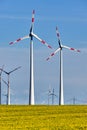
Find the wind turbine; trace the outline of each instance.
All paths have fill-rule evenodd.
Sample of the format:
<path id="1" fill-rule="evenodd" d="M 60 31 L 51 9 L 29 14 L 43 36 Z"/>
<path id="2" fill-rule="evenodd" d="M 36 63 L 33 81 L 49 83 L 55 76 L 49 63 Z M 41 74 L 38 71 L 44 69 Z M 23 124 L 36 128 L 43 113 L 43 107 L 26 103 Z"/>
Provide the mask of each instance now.
<path id="1" fill-rule="evenodd" d="M 34 105 L 35 104 L 34 97 L 34 69 L 33 56 L 33 37 L 40 41 L 41 43 L 45 45 L 49 48 L 53 48 L 52 47 L 39 37 L 34 33 L 33 34 L 34 20 L 34 16 L 35 12 L 33 9 L 32 16 L 32 20 L 30 30 L 29 35 L 23 37 L 16 40 L 16 41 L 8 43 L 10 44 L 10 45 L 25 39 L 30 38 L 30 80 L 29 93 L 29 105 Z"/>
<path id="2" fill-rule="evenodd" d="M 64 101 L 63 88 L 63 48 L 68 49 L 74 51 L 79 52 L 81 51 L 74 48 L 69 47 L 61 44 L 60 37 L 60 35 L 58 31 L 58 29 L 56 26 L 56 32 L 58 39 L 59 48 L 54 51 L 47 59 L 48 60 L 58 52 L 60 51 L 60 78 L 59 91 L 59 105 L 64 105 Z"/>
<path id="3" fill-rule="evenodd" d="M 55 95 L 54 91 L 54 87 L 53 90 L 49 91 L 49 93 L 48 97 L 51 96 L 52 96 L 52 106 L 54 103 L 54 97 L 57 97 L 57 95 Z M 49 101 L 49 100 L 48 99 L 48 101 Z"/>
<path id="4" fill-rule="evenodd" d="M 1 69 L 0 71 L 0 106 L 1 104 L 1 79 L 2 71 Z M 2 68 L 3 70 L 4 65 L 3 64 Z"/>
<path id="5" fill-rule="evenodd" d="M 10 105 L 10 79 L 9 81 L 10 77 L 10 74 L 19 69 L 20 68 L 22 67 L 20 66 L 16 68 L 11 71 L 8 72 L 2 69 L 0 69 L 1 70 L 6 74 L 8 75 L 8 82 L 6 82 L 3 80 L 4 83 L 8 86 L 7 99 L 7 105 Z"/>

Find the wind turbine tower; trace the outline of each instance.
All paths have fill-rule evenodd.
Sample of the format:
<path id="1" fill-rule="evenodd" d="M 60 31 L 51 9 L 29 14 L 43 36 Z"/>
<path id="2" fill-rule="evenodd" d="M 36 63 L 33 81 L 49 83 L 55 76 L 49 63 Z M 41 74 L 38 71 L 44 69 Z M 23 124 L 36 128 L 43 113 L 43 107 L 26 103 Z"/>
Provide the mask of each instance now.
<path id="1" fill-rule="evenodd" d="M 2 71 L 1 69 L 0 71 L 0 106 L 1 104 L 1 79 Z M 3 69 L 4 66 L 2 66 L 2 70 Z"/>
<path id="2" fill-rule="evenodd" d="M 59 86 L 59 105 L 64 105 L 64 98 L 63 85 L 63 48 L 68 49 L 74 51 L 79 52 L 81 51 L 74 48 L 69 47 L 61 44 L 60 37 L 60 35 L 58 31 L 58 29 L 56 26 L 56 32 L 58 39 L 59 48 L 54 51 L 47 59 L 48 60 L 58 52 L 60 51 L 60 78 L 59 83 L 60 81 Z"/>

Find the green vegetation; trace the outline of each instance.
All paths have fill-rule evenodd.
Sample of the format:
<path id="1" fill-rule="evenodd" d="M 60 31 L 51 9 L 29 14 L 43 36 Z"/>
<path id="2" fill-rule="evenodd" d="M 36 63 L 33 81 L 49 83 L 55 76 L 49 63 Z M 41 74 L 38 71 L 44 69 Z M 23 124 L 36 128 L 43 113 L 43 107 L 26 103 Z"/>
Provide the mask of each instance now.
<path id="1" fill-rule="evenodd" d="M 33 106 L 19 106 L 13 105 L 9 106 L 1 105 L 0 108 L 0 130 L 87 130 L 87 106 L 37 106 L 39 105 Z"/>

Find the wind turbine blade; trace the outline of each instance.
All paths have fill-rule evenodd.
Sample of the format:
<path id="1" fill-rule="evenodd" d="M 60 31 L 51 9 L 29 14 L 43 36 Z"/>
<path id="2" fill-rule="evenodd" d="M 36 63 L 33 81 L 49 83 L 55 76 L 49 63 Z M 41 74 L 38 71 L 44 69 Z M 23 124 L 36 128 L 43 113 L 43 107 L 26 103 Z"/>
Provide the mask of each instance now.
<path id="1" fill-rule="evenodd" d="M 66 46 L 62 45 L 62 47 L 73 51 L 80 52 L 82 52 L 80 50 L 73 48 Z"/>
<path id="2" fill-rule="evenodd" d="M 33 29 L 34 21 L 35 10 L 33 10 L 32 15 L 32 27 Z"/>
<path id="3" fill-rule="evenodd" d="M 19 38 L 13 42 L 8 43 L 10 44 L 10 45 L 20 41 L 25 39 L 29 38 L 29 35 L 25 36 L 21 38 Z"/>
<path id="4" fill-rule="evenodd" d="M 2 80 L 8 87 L 8 83 L 4 80 L 2 78 Z"/>
<path id="5" fill-rule="evenodd" d="M 60 40 L 60 35 L 58 31 L 58 27 L 56 25 L 56 33 L 59 40 Z"/>
<path id="6" fill-rule="evenodd" d="M 2 71 L 8 75 L 14 71 L 18 70 L 18 69 L 22 67 L 20 66 L 16 68 L 15 69 L 9 72 L 7 72 L 1 68 L 0 69 Z"/>
<path id="7" fill-rule="evenodd" d="M 0 69 L 0 70 L 7 74 L 9 73 L 7 72 L 1 68 Z"/>
<path id="8" fill-rule="evenodd" d="M 60 51 L 61 48 L 59 48 L 55 50 L 46 60 L 50 60 L 49 59 L 53 57 L 51 56 L 53 56 L 59 51 Z"/>
<path id="9" fill-rule="evenodd" d="M 52 47 L 47 43 L 35 34 L 33 33 L 32 32 L 33 37 L 34 37 L 39 40 L 42 44 L 46 45 L 48 48 L 52 49 Z"/>
<path id="10" fill-rule="evenodd" d="M 49 94 L 52 95 L 56 97 L 58 96 L 53 93 Z"/>
<path id="11" fill-rule="evenodd" d="M 0 69 L 1 70 L 0 74 L 1 76 L 4 66 L 3 64 L 2 69 Z"/>
<path id="12" fill-rule="evenodd" d="M 30 37 L 32 37 L 32 34 L 31 33 L 33 32 L 34 22 L 34 18 L 35 10 L 33 10 L 32 13 L 32 18 L 31 23 L 30 34 L 29 33 Z"/>
<path id="13" fill-rule="evenodd" d="M 58 39 L 59 46 L 61 47 L 60 38 L 60 36 L 57 25 L 56 28 L 56 32 Z"/>
<path id="14" fill-rule="evenodd" d="M 9 72 L 9 74 L 19 69 L 20 68 L 22 67 L 20 66 L 18 67 L 13 70 Z"/>

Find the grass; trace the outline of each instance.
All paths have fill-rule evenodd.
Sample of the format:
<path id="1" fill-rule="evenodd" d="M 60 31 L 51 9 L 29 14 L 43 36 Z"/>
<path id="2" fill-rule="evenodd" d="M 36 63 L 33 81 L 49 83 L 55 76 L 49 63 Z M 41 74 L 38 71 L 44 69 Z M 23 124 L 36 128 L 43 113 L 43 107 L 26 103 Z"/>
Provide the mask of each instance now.
<path id="1" fill-rule="evenodd" d="M 87 106 L 82 106 L 84 105 L 78 106 L 79 105 L 73 106 L 42 106 L 38 105 L 32 106 L 25 106 L 19 105 L 21 106 L 11 105 L 12 106 L 1 105 L 0 108 L 0 130 L 87 130 Z"/>

